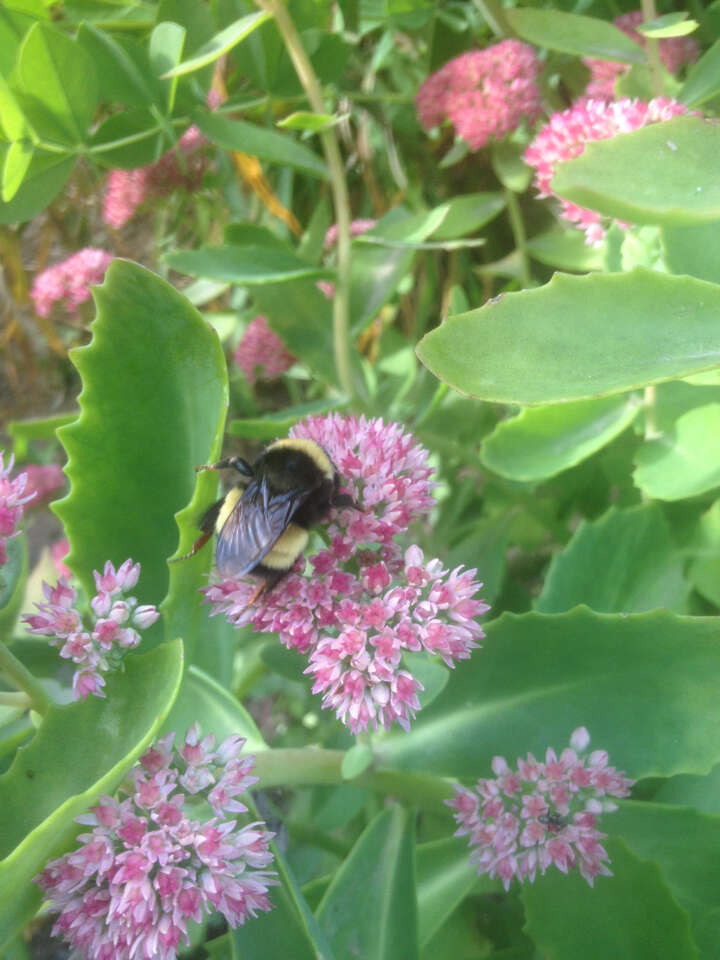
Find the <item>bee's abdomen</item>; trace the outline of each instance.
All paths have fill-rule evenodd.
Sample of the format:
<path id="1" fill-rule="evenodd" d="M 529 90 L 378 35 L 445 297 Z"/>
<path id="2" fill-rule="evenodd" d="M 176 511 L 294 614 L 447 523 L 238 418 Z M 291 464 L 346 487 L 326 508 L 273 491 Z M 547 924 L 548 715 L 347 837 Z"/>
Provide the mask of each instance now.
<path id="1" fill-rule="evenodd" d="M 263 572 L 263 568 L 273 572 L 289 571 L 297 559 L 304 550 L 309 538 L 308 532 L 303 527 L 291 522 L 269 552 L 263 558 L 258 566 L 259 572 Z"/>

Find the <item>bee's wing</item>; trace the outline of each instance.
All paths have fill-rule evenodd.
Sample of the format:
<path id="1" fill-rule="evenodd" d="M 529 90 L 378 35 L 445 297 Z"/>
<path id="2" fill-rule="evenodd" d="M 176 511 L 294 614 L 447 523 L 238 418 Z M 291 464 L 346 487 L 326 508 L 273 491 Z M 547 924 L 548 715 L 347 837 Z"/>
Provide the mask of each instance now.
<path id="1" fill-rule="evenodd" d="M 296 490 L 280 494 L 271 494 L 265 482 L 253 480 L 246 489 L 220 531 L 218 537 L 216 555 L 218 569 L 222 576 L 242 577 L 253 569 L 269 552 L 287 527 L 294 512 L 310 494 L 308 490 Z"/>

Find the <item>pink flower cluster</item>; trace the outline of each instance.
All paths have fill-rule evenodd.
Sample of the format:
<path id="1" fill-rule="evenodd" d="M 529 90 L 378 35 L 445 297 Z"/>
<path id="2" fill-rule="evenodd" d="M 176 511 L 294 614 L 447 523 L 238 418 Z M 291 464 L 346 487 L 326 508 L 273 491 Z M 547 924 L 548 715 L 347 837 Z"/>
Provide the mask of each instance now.
<path id="1" fill-rule="evenodd" d="M 53 935 L 63 935 L 86 960 L 174 960 L 181 940 L 188 944 L 187 921 L 201 922 L 204 913 L 221 912 L 232 929 L 272 906 L 267 896 L 268 886 L 277 884 L 274 873 L 266 869 L 273 859 L 268 844 L 272 836 L 260 822 L 238 828 L 236 819 L 226 820 L 222 814 L 246 812 L 248 808 L 236 798 L 258 780 L 251 774 L 254 756 L 239 756 L 245 739 L 231 735 L 214 751 L 214 736 L 201 739 L 198 724 L 192 725 L 181 748 L 173 748 L 174 732 L 163 738 L 138 761 L 120 792 L 127 797 L 119 801 L 104 795 L 90 814 L 76 818 L 93 829 L 79 836 L 80 846 L 74 851 L 50 862 L 36 879 L 59 916 L 53 928 Z M 204 805 L 209 804 L 216 816 L 205 820 Z"/>
<path id="2" fill-rule="evenodd" d="M 518 758 L 516 771 L 511 769 L 503 757 L 495 756 L 492 763 L 495 779 L 478 779 L 475 791 L 457 785 L 455 798 L 447 801 L 459 826 L 455 836 L 467 835 L 472 848 L 471 861 L 477 867 L 478 873 L 500 878 L 507 891 L 514 875 L 521 882 L 526 878 L 533 883 L 538 868 L 542 874 L 553 865 L 565 873 L 576 866 L 591 887 L 597 875 L 612 875 L 607 865 L 608 855 L 600 841 L 606 836 L 598 831 L 599 814 L 617 809 L 617 805 L 606 797 L 628 797 L 633 781 L 609 765 L 607 752 L 599 749 L 587 755 L 590 736 L 583 726 L 571 734 L 570 745 L 558 758 L 553 748 L 547 748 L 544 763 L 528 753 L 525 759 Z"/>
<path id="3" fill-rule="evenodd" d="M 590 71 L 590 79 L 585 91 L 585 97 L 593 99 L 614 99 L 615 81 L 630 69 L 628 64 L 591 58 L 583 58 L 583 62 Z M 699 51 L 697 43 L 691 36 L 660 39 L 658 46 L 660 59 L 670 73 L 676 74 L 684 65 L 696 61 Z M 647 40 L 636 28 L 645 21 L 641 9 L 615 17 L 614 24 L 644 49 L 647 45 Z"/>
<path id="4" fill-rule="evenodd" d="M 427 514 L 434 504 L 426 451 L 399 424 L 332 414 L 308 418 L 290 431 L 292 436 L 313 439 L 328 452 L 358 507 L 335 511 L 327 530 L 330 545 L 308 558 L 313 573 L 304 577 L 305 560 L 299 560 L 294 570 L 253 606 L 246 606 L 254 587 L 249 583 L 225 578 L 205 591 L 215 614 L 222 613 L 238 627 L 251 623 L 257 632 L 276 632 L 284 645 L 310 657 L 306 671 L 314 680 L 313 693 L 323 693 L 323 707 L 330 709 L 354 732 L 398 723 L 406 730 L 419 707 L 420 682 L 402 665 L 405 651 L 422 651 L 442 657 L 448 666 L 468 657 L 484 634 L 476 619 L 490 608 L 479 599 L 475 570 L 445 570 L 439 560 L 426 561 L 417 545 L 404 551 L 394 538 L 406 533 L 411 522 Z"/>
<path id="5" fill-rule="evenodd" d="M 18 526 L 27 503 L 36 495 L 34 491 L 26 493 L 27 477 L 25 473 L 19 474 L 11 480 L 10 475 L 14 465 L 14 455 L 10 455 L 7 467 L 4 466 L 4 451 L 0 449 L 0 568 L 9 561 L 6 548 L 8 540 L 19 533 Z"/>
<path id="6" fill-rule="evenodd" d="M 62 301 L 65 310 L 72 313 L 76 312 L 80 304 L 90 299 L 90 286 L 101 283 L 113 256 L 102 249 L 85 248 L 62 262 L 43 271 L 34 278 L 31 293 L 36 313 L 42 317 L 48 317 L 54 305 Z"/>
<path id="7" fill-rule="evenodd" d="M 154 605 L 139 605 L 135 597 L 122 595 L 136 585 L 140 572 L 140 564 L 128 559 L 116 570 L 108 560 L 102 574 L 94 570 L 97 593 L 91 600 L 92 622 L 87 628 L 76 607 L 77 593 L 62 577 L 54 588 L 43 582 L 43 592 L 47 602 L 36 605 L 39 613 L 23 616 L 30 633 L 47 636 L 52 646 L 60 647 L 60 656 L 73 661 L 78 667 L 73 678 L 73 695 L 75 700 L 84 699 L 91 693 L 103 698 L 105 682 L 102 673 L 118 667 L 126 650 L 136 647 L 141 639 L 138 629 L 146 629 L 158 619 L 159 613 Z"/>
<path id="8" fill-rule="evenodd" d="M 58 464 L 53 463 L 44 465 L 30 464 L 25 468 L 27 479 L 27 489 L 29 494 L 34 495 L 33 507 L 53 500 L 55 492 L 65 486 L 65 477 L 62 467 Z"/>
<path id="9" fill-rule="evenodd" d="M 176 147 L 169 150 L 156 162 L 147 166 L 130 170 L 112 170 L 108 178 L 104 200 L 103 215 L 104 221 L 111 227 L 119 229 L 131 219 L 139 205 L 151 196 L 162 196 L 176 189 L 184 189 L 191 193 L 199 189 L 207 164 L 207 157 L 203 148 L 209 143 L 197 126 L 190 126 L 179 140 Z"/>
<path id="10" fill-rule="evenodd" d="M 420 88 L 415 101 L 420 123 L 427 131 L 447 120 L 455 127 L 456 133 L 466 141 L 472 150 L 478 150 L 491 139 L 498 140 L 518 127 L 524 119 L 531 125 L 539 117 L 542 110 L 540 92 L 536 79 L 540 71 L 540 63 L 532 47 L 517 40 L 508 39 L 483 50 L 471 51 L 451 60 L 436 72 L 430 75 Z"/>
<path id="11" fill-rule="evenodd" d="M 265 316 L 259 315 L 248 324 L 233 356 L 235 361 L 244 373 L 249 383 L 253 384 L 258 380 L 272 381 L 278 378 L 294 364 L 295 358 L 285 347 L 284 343 L 268 325 Z"/>
<path id="12" fill-rule="evenodd" d="M 541 197 L 554 195 L 550 184 L 558 165 L 582 154 L 588 142 L 611 138 L 619 134 L 633 131 L 650 124 L 664 121 L 689 112 L 685 105 L 666 98 L 657 98 L 647 102 L 627 99 L 611 102 L 596 100 L 582 101 L 567 110 L 553 114 L 526 150 L 524 156 L 527 163 L 536 169 L 535 184 Z M 601 242 L 605 234 L 602 215 L 560 198 L 561 204 L 561 216 L 585 230 L 587 243 L 594 244 Z"/>
<path id="13" fill-rule="evenodd" d="M 373 229 L 377 224 L 377 220 L 373 219 L 358 219 L 351 221 L 349 231 L 351 237 L 359 236 Z M 333 247 L 337 242 L 338 234 L 338 229 L 337 224 L 333 224 L 327 229 L 324 241 L 324 248 L 326 251 Z"/>

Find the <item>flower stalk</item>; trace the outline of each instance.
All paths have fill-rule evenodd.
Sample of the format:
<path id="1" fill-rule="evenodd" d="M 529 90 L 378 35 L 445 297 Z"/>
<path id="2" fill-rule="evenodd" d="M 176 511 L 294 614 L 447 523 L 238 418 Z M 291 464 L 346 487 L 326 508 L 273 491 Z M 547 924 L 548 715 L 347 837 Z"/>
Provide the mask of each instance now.
<path id="1" fill-rule="evenodd" d="M 0 672 L 4 673 L 13 685 L 26 696 L 29 705 L 38 713 L 44 715 L 53 702 L 36 678 L 9 649 L 6 644 L 0 641 Z"/>
<path id="2" fill-rule="evenodd" d="M 350 203 L 341 154 L 335 132 L 332 128 L 319 133 L 329 173 L 337 230 L 337 279 L 333 304 L 333 329 L 335 360 L 338 377 L 342 389 L 348 398 L 352 399 L 355 395 L 351 366 L 351 350 L 349 326 L 349 298 L 351 255 L 350 236 Z M 298 77 L 306 93 L 311 109 L 317 113 L 324 113 L 326 109 L 319 83 L 295 26 L 282 0 L 255 0 L 260 7 L 272 14 L 294 65 Z"/>

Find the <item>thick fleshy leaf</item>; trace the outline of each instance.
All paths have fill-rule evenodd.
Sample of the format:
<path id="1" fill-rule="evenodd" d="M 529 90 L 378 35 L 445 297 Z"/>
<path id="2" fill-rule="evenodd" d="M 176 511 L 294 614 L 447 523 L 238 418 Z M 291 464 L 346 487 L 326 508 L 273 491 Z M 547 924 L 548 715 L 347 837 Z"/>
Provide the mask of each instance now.
<path id="1" fill-rule="evenodd" d="M 476 867 L 470 863 L 469 852 L 464 838 L 450 838 L 420 845 L 417 849 L 417 879 L 419 934 L 420 947 L 424 947 L 453 911 L 470 892 L 485 887 L 489 890 L 495 890 L 496 882 L 479 879 Z"/>
<path id="2" fill-rule="evenodd" d="M 201 248 L 196 250 L 178 251 L 166 255 L 165 259 L 172 268 L 180 272 L 209 279 L 245 285 L 285 282 L 310 277 L 328 277 L 334 272 L 311 265 L 299 259 L 289 252 L 267 246 L 263 247 L 231 245 L 214 248 Z"/>
<path id="3" fill-rule="evenodd" d="M 465 236 L 478 230 L 500 213 L 506 206 L 504 195 L 498 192 L 484 192 L 457 196 L 450 199 L 446 205 L 448 209 L 440 225 L 431 234 L 433 240 L 450 240 Z"/>
<path id="4" fill-rule="evenodd" d="M 125 39 L 122 43 L 95 26 L 85 22 L 80 25 L 78 40 L 96 63 L 102 63 L 102 69 L 98 78 L 102 99 L 137 107 L 149 107 L 160 95 L 160 85 L 151 70 L 146 49 L 131 39 Z"/>
<path id="5" fill-rule="evenodd" d="M 635 458 L 636 467 L 633 476 L 635 482 L 648 496 L 663 500 L 678 500 L 700 494 L 720 486 L 720 403 L 710 403 L 693 409 L 678 418 L 671 434 L 646 442 L 636 451 Z"/>
<path id="6" fill-rule="evenodd" d="M 252 753 L 266 748 L 263 738 L 251 716 L 234 696 L 207 674 L 192 665 L 186 671 L 175 702 L 164 724 L 163 732 L 175 731 L 181 736 L 195 722 L 199 722 L 204 735 L 215 734 L 218 743 L 230 735 L 238 735 L 246 738 L 245 753 Z"/>
<path id="7" fill-rule="evenodd" d="M 605 262 L 604 244 L 599 247 L 586 245 L 584 232 L 574 229 L 555 229 L 531 238 L 527 243 L 527 249 L 532 257 L 542 263 L 565 271 L 583 273 L 603 269 Z"/>
<path id="8" fill-rule="evenodd" d="M 269 283 L 256 286 L 252 289 L 253 301 L 258 310 L 266 316 L 270 327 L 279 335 L 291 353 L 307 366 L 314 376 L 326 383 L 334 385 L 337 381 L 334 360 L 332 313 L 332 304 L 317 287 L 314 279 L 301 279 L 286 283 Z"/>
<path id="9" fill-rule="evenodd" d="M 720 884 L 720 817 L 701 813 L 695 810 L 662 803 L 622 802 L 618 812 L 603 819 L 602 827 L 621 837 L 636 856 L 659 865 L 668 886 L 679 905 L 689 912 L 693 936 L 703 957 L 715 957 L 720 936 L 720 915 L 715 894 Z M 619 873 L 613 863 L 614 873 Z"/>
<path id="10" fill-rule="evenodd" d="M 316 918 L 312 913 L 288 864 L 275 843 L 271 843 L 274 859 L 273 867 L 279 874 L 280 885 L 269 889 L 269 897 L 274 908 L 268 913 L 263 913 L 232 932 L 233 946 L 239 958 L 261 958 L 265 960 L 319 960 L 343 960 L 343 955 L 334 953 Z"/>
<path id="11" fill-rule="evenodd" d="M 639 64 L 646 62 L 644 51 L 618 28 L 604 20 L 582 16 L 558 10 L 546 10 L 526 8 L 516 8 L 503 11 L 517 36 L 535 45 L 576 55 Z"/>
<path id="12" fill-rule="evenodd" d="M 717 500 L 700 519 L 697 532 L 691 548 L 695 557 L 688 569 L 688 579 L 702 595 L 720 608 L 720 500 Z"/>
<path id="13" fill-rule="evenodd" d="M 553 557 L 543 590 L 536 604 L 536 610 L 545 613 L 561 613 L 583 603 L 600 613 L 639 613 L 661 607 L 679 613 L 686 612 L 689 587 L 683 576 L 684 559 L 673 542 L 669 526 L 661 508 L 656 504 L 644 504 L 624 510 L 612 508 L 597 521 L 583 521 L 564 550 Z"/>
<path id="14" fill-rule="evenodd" d="M 93 593 L 92 571 L 111 559 L 116 565 L 129 557 L 143 564 L 137 592 L 142 602 L 160 603 L 168 588 L 167 559 L 179 542 L 174 514 L 189 503 L 195 484 L 195 465 L 205 463 L 216 445 L 227 398 L 225 361 L 216 335 L 191 305 L 164 280 L 133 263 L 116 260 L 110 265 L 104 284 L 94 292 L 98 310 L 90 345 L 73 351 L 73 359 L 83 380 L 79 419 L 57 432 L 69 456 L 66 471 L 71 481 L 70 495 L 53 506 L 64 525 L 72 549 L 65 562 L 76 572 L 89 596 Z M 177 574 L 199 608 L 202 600 L 197 592 L 210 559 L 195 557 Z M 201 512 L 214 496 L 211 483 L 204 480 L 203 497 L 196 504 Z M 159 640 L 160 628 L 152 628 Z"/>
<path id="15" fill-rule="evenodd" d="M 18 190 L 9 202 L 0 202 L 0 224 L 9 224 L 29 220 L 44 209 L 64 187 L 73 171 L 76 161 L 76 156 L 36 150 Z"/>
<path id="16" fill-rule="evenodd" d="M 501 422 L 492 433 L 483 440 L 480 458 L 488 468 L 501 475 L 517 481 L 538 481 L 552 476 L 582 461 L 607 444 L 629 426 L 635 418 L 640 407 L 638 395 L 609 397 L 563 404 L 526 409 L 517 416 Z"/>
<path id="17" fill-rule="evenodd" d="M 450 318 L 420 341 L 417 350 L 420 359 L 437 377 L 461 392 L 485 400 L 525 404 L 554 403 L 622 392 L 644 385 L 682 377 L 720 365 L 720 287 L 688 277 L 676 277 L 638 269 L 629 273 L 595 274 L 579 277 L 558 274 L 544 287 L 504 295 L 468 313 Z"/>
<path id="18" fill-rule="evenodd" d="M 720 219 L 709 223 L 685 227 L 664 227 L 661 233 L 665 261 L 669 271 L 676 274 L 685 274 L 715 283 L 720 283 Z"/>
<path id="19" fill-rule="evenodd" d="M 394 806 L 379 814 L 365 830 L 335 875 L 317 910 L 318 921 L 338 957 L 358 956 L 366 960 L 416 960 L 418 954 L 417 913 L 414 854 L 414 817 L 399 806 Z"/>
<path id="20" fill-rule="evenodd" d="M 244 39 L 271 16 L 270 12 L 258 11 L 237 20 L 214 36 L 205 44 L 194 52 L 193 56 L 169 70 L 163 75 L 167 78 L 181 76 L 195 71 L 214 62 L 227 53 Z"/>
<path id="21" fill-rule="evenodd" d="M 62 852 L 77 831 L 74 818 L 86 812 L 102 793 L 112 793 L 133 763 L 157 735 L 179 689 L 182 671 L 182 642 L 176 641 L 144 655 L 130 655 L 125 662 L 125 670 L 108 677 L 105 700 L 94 697 L 63 707 L 51 707 L 29 745 L 20 749 L 9 771 L 0 777 L 0 794 L 3 812 L 0 828 L 0 948 L 29 917 L 42 900 L 40 890 L 30 882 L 49 858 Z M 102 731 L 102 736 L 88 737 L 87 731 Z"/>
<path id="22" fill-rule="evenodd" d="M 16 140 L 10 144 L 3 166 L 2 175 L 2 198 L 4 202 L 9 202 L 15 196 L 21 185 L 32 159 L 33 153 L 33 148 L 30 140 Z"/>
<path id="23" fill-rule="evenodd" d="M 29 32 L 21 48 L 18 64 L 18 74 L 24 92 L 42 104 L 44 109 L 50 112 L 66 133 L 71 142 L 79 142 L 83 140 L 97 104 L 98 84 L 95 63 L 78 43 L 64 33 L 46 24 L 38 23 Z"/>
<path id="24" fill-rule="evenodd" d="M 720 148 L 720 129 L 712 123 L 693 117 L 677 117 L 665 122 L 657 123 L 624 135 L 589 143 L 579 157 L 559 165 L 551 184 L 553 190 L 562 197 L 580 205 L 631 223 L 678 226 L 709 222 L 720 218 L 720 183 L 708 175 Z"/>
<path id="25" fill-rule="evenodd" d="M 706 51 L 697 63 L 690 68 L 685 82 L 678 95 L 678 99 L 692 108 L 698 107 L 720 93 L 720 40 L 716 40 L 710 48 Z"/>
<path id="26" fill-rule="evenodd" d="M 25 536 L 21 534 L 6 541 L 7 560 L 0 568 L 0 642 L 6 640 L 10 635 L 22 605 L 28 570 L 28 559 L 27 542 Z"/>
<path id="27" fill-rule="evenodd" d="M 262 161 L 293 167 L 305 173 L 321 178 L 327 178 L 326 166 L 317 154 L 288 135 L 244 121 L 228 119 L 205 110 L 193 113 L 193 120 L 210 139 L 225 149 L 241 151 L 256 156 Z"/>
<path id="28" fill-rule="evenodd" d="M 599 877 L 592 889 L 575 869 L 567 877 L 553 867 L 544 877 L 524 887 L 521 896 L 525 907 L 526 923 L 525 930 L 533 939 L 542 954 L 558 960 L 605 960 L 609 957 L 625 956 L 634 960 L 697 960 L 699 954 L 691 933 L 689 916 L 673 896 L 666 879 L 656 864 L 641 860 L 618 839 L 605 842 L 612 861 L 613 878 Z"/>
<path id="29" fill-rule="evenodd" d="M 549 745 L 561 751 L 575 728 L 584 724 L 591 733 L 595 747 L 609 750 L 611 762 L 634 778 L 704 772 L 720 760 L 720 745 L 715 734 L 720 715 L 715 678 L 720 665 L 715 618 L 677 617 L 665 611 L 630 616 L 597 614 L 583 607 L 561 615 L 507 614 L 488 624 L 482 649 L 474 651 L 470 660 L 451 673 L 450 682 L 438 699 L 418 716 L 410 735 L 393 733 L 376 743 L 377 765 L 473 779 L 490 775 L 492 758 L 496 753 L 511 760 L 530 751 L 540 757 Z"/>

